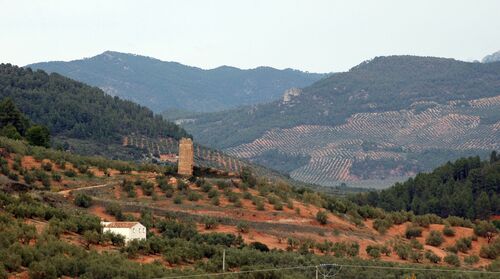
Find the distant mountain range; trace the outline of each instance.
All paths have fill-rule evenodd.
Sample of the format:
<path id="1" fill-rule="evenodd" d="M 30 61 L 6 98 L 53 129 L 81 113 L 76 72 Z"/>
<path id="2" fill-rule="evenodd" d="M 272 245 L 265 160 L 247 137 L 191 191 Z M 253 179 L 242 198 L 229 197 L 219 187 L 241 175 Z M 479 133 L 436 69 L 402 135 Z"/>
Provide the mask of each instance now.
<path id="1" fill-rule="evenodd" d="M 273 101 L 279 99 L 285 90 L 294 87 L 305 87 L 326 76 L 325 74 L 309 73 L 291 69 L 279 70 L 268 67 L 259 67 L 254 69 L 244 70 L 233 67 L 223 66 L 208 70 L 188 66 L 175 62 L 167 62 L 148 57 L 111 51 L 107 51 L 94 57 L 66 62 L 60 61 L 37 63 L 26 66 L 35 69 L 42 69 L 48 72 L 55 72 L 71 78 L 100 88 L 108 94 L 124 98 L 148 107 L 157 113 L 167 110 L 202 112 L 212 112 L 236 107 Z"/>
<path id="2" fill-rule="evenodd" d="M 488 154 L 492 149 L 500 149 L 500 63 L 471 63 L 442 58 L 406 56 L 375 57 L 343 73 L 338 73 L 299 90 L 290 90 L 281 100 L 266 104 L 245 107 L 225 112 L 187 116 L 177 121 L 199 141 L 210 146 L 224 149 L 230 154 L 288 172 L 295 179 L 326 185 L 337 185 L 342 182 L 369 186 L 388 185 L 395 180 L 412 175 L 420 171 L 428 171 L 447 160 L 474 154 Z"/>

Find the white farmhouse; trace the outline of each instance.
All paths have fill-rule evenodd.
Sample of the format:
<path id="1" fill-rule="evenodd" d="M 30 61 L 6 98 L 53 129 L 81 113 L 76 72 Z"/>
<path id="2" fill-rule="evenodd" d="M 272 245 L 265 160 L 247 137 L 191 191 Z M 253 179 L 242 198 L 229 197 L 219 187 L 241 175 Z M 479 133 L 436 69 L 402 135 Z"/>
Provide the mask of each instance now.
<path id="1" fill-rule="evenodd" d="M 108 231 L 117 234 L 122 235 L 125 239 L 126 243 L 130 241 L 135 239 L 140 240 L 146 239 L 146 227 L 138 222 L 101 222 L 103 229 L 103 233 L 108 232 Z"/>

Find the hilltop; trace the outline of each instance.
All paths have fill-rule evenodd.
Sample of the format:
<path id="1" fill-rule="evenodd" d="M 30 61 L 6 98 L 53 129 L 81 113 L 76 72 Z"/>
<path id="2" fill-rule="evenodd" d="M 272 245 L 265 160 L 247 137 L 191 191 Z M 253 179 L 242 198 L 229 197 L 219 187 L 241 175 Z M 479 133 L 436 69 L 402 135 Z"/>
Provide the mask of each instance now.
<path id="1" fill-rule="evenodd" d="M 177 120 L 203 144 L 224 150 L 232 155 L 263 164 L 269 167 L 278 166 L 296 179 L 324 185 L 337 185 L 343 182 L 353 185 L 388 186 L 395 180 L 400 180 L 422 171 L 428 171 L 442 163 L 461 156 L 476 155 L 486 156 L 491 150 L 499 148 L 500 136 L 500 116 L 497 112 L 500 108 L 500 63 L 471 63 L 442 58 L 407 56 L 377 57 L 363 63 L 344 73 L 338 73 L 299 90 L 293 91 L 280 101 L 222 112 L 188 116 L 189 121 Z M 294 161 L 295 165 L 276 163 Z"/>
<path id="2" fill-rule="evenodd" d="M 348 201 L 302 188 L 295 188 L 282 181 L 273 181 L 246 170 L 233 176 L 197 176 L 189 178 L 177 176 L 173 168 L 73 155 L 65 152 L 30 146 L 22 142 L 0 137 L 1 166 L 0 185 L 0 215 L 4 228 L 0 253 L 10 252 L 0 271 L 2 276 L 7 272 L 21 276 L 28 273 L 35 278 L 52 278 L 58 276 L 92 276 L 101 278 L 140 272 L 146 278 L 170 275 L 185 275 L 220 271 L 222 249 L 226 251 L 228 271 L 331 263 L 368 266 L 374 265 L 397 268 L 426 267 L 432 270 L 418 273 L 419 278 L 434 278 L 438 273 L 431 269 L 446 266 L 496 270 L 498 263 L 493 260 L 500 255 L 496 230 L 491 223 L 484 221 L 473 222 L 457 217 L 442 218 L 435 215 L 417 215 L 403 211 L 390 213 L 370 206 L 358 206 Z M 100 232 L 99 220 L 115 221 L 119 220 L 139 221 L 148 228 L 148 240 L 125 243 L 118 237 Z M 376 278 L 382 275 L 377 269 L 365 268 L 361 270 L 346 268 L 340 273 L 347 278 Z M 311 278 L 308 270 L 279 271 L 293 278 Z M 407 274 L 404 269 L 382 270 L 399 277 Z M 85 263 L 86 268 L 76 268 L 78 261 Z M 43 258 L 25 256 L 45 254 Z M 48 247 L 58 247 L 48 254 Z"/>
<path id="3" fill-rule="evenodd" d="M 111 51 L 107 51 L 94 57 L 66 62 L 60 61 L 37 63 L 26 66 L 35 69 L 42 69 L 48 72 L 55 72 L 100 88 L 110 95 L 127 99 L 148 107 L 157 113 L 172 109 L 184 111 L 200 112 L 217 111 L 225 109 L 234 108 L 238 106 L 269 102 L 280 98 L 284 91 L 292 87 L 301 87 L 308 86 L 326 75 L 310 73 L 290 69 L 280 70 L 269 67 L 261 67 L 245 70 L 233 67 L 223 66 L 214 69 L 206 70 L 181 64 L 176 62 L 167 62 L 149 57 Z"/>
<path id="4" fill-rule="evenodd" d="M 498 62 L 500 61 L 500 51 L 498 51 L 496 52 L 491 54 L 484 57 L 481 62 L 483 63 L 487 63 Z"/>

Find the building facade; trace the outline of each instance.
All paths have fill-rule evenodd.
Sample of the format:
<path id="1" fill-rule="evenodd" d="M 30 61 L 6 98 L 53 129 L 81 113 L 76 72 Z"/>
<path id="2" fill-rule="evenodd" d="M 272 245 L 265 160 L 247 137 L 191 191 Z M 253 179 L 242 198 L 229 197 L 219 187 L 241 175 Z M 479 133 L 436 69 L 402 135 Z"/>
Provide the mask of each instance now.
<path id="1" fill-rule="evenodd" d="M 107 232 L 111 232 L 115 234 L 122 235 L 125 239 L 126 243 L 130 241 L 135 239 L 140 240 L 146 239 L 147 230 L 145 226 L 138 222 L 101 222 L 103 229 L 103 233 Z"/>

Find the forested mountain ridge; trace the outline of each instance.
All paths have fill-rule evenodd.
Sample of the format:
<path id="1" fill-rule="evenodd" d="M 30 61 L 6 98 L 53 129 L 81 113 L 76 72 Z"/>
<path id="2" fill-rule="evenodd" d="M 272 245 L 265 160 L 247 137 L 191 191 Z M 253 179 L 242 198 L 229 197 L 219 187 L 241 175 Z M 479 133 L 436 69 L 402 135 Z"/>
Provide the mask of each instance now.
<path id="1" fill-rule="evenodd" d="M 160 112 L 171 109 L 200 112 L 215 111 L 245 105 L 269 102 L 280 98 L 284 91 L 292 87 L 301 87 L 308 86 L 326 75 L 310 73 L 290 69 L 280 70 L 268 67 L 259 67 L 254 69 L 244 70 L 233 67 L 223 66 L 208 70 L 188 66 L 175 62 L 167 62 L 149 57 L 110 51 L 90 58 L 65 62 L 57 61 L 32 64 L 27 66 L 36 69 L 42 69 L 48 72 L 56 72 L 74 79 L 99 87 L 109 94 L 118 96 L 146 106 L 156 112 Z"/>
<path id="2" fill-rule="evenodd" d="M 49 128 L 52 135 L 65 138 L 84 140 L 95 143 L 104 144 L 116 144 L 121 145 L 122 137 L 132 133 L 136 133 L 154 137 L 167 137 L 178 138 L 189 135 L 181 128 L 173 123 L 167 121 L 146 108 L 130 101 L 126 101 L 107 95 L 101 90 L 70 79 L 55 73 L 50 75 L 40 70 L 34 71 L 29 68 L 23 68 L 6 64 L 0 64 L 0 99 L 11 98 L 20 110 L 36 123 L 43 124 Z"/>
<path id="3" fill-rule="evenodd" d="M 367 194 L 360 194 L 351 198 L 360 205 L 367 204 L 382 208 L 389 211 L 397 211 L 401 210 L 412 211 L 417 214 L 433 213 L 445 217 L 452 215 L 470 218 L 488 219 L 492 215 L 500 215 L 500 157 L 496 152 L 492 152 L 489 160 L 481 161 L 479 157 L 461 158 L 454 162 L 448 162 L 429 173 L 421 173 L 403 183 L 399 183 L 388 189 L 377 192 L 371 192 Z"/>
<path id="4" fill-rule="evenodd" d="M 325 185 L 336 185 L 338 181 L 365 181 L 410 176 L 420 171 L 427 171 L 449 159 L 476 154 L 484 155 L 497 148 L 500 141 L 500 116 L 497 112 L 500 107 L 500 63 L 471 63 L 442 58 L 407 56 L 376 57 L 363 63 L 344 73 L 337 73 L 314 84 L 283 100 L 224 112 L 196 115 L 180 123 L 202 143 L 217 148 L 223 148 L 232 155 L 264 163 L 269 160 L 269 153 L 279 151 L 284 159 L 290 156 L 310 156 L 309 163 L 290 172 L 293 178 Z"/>

